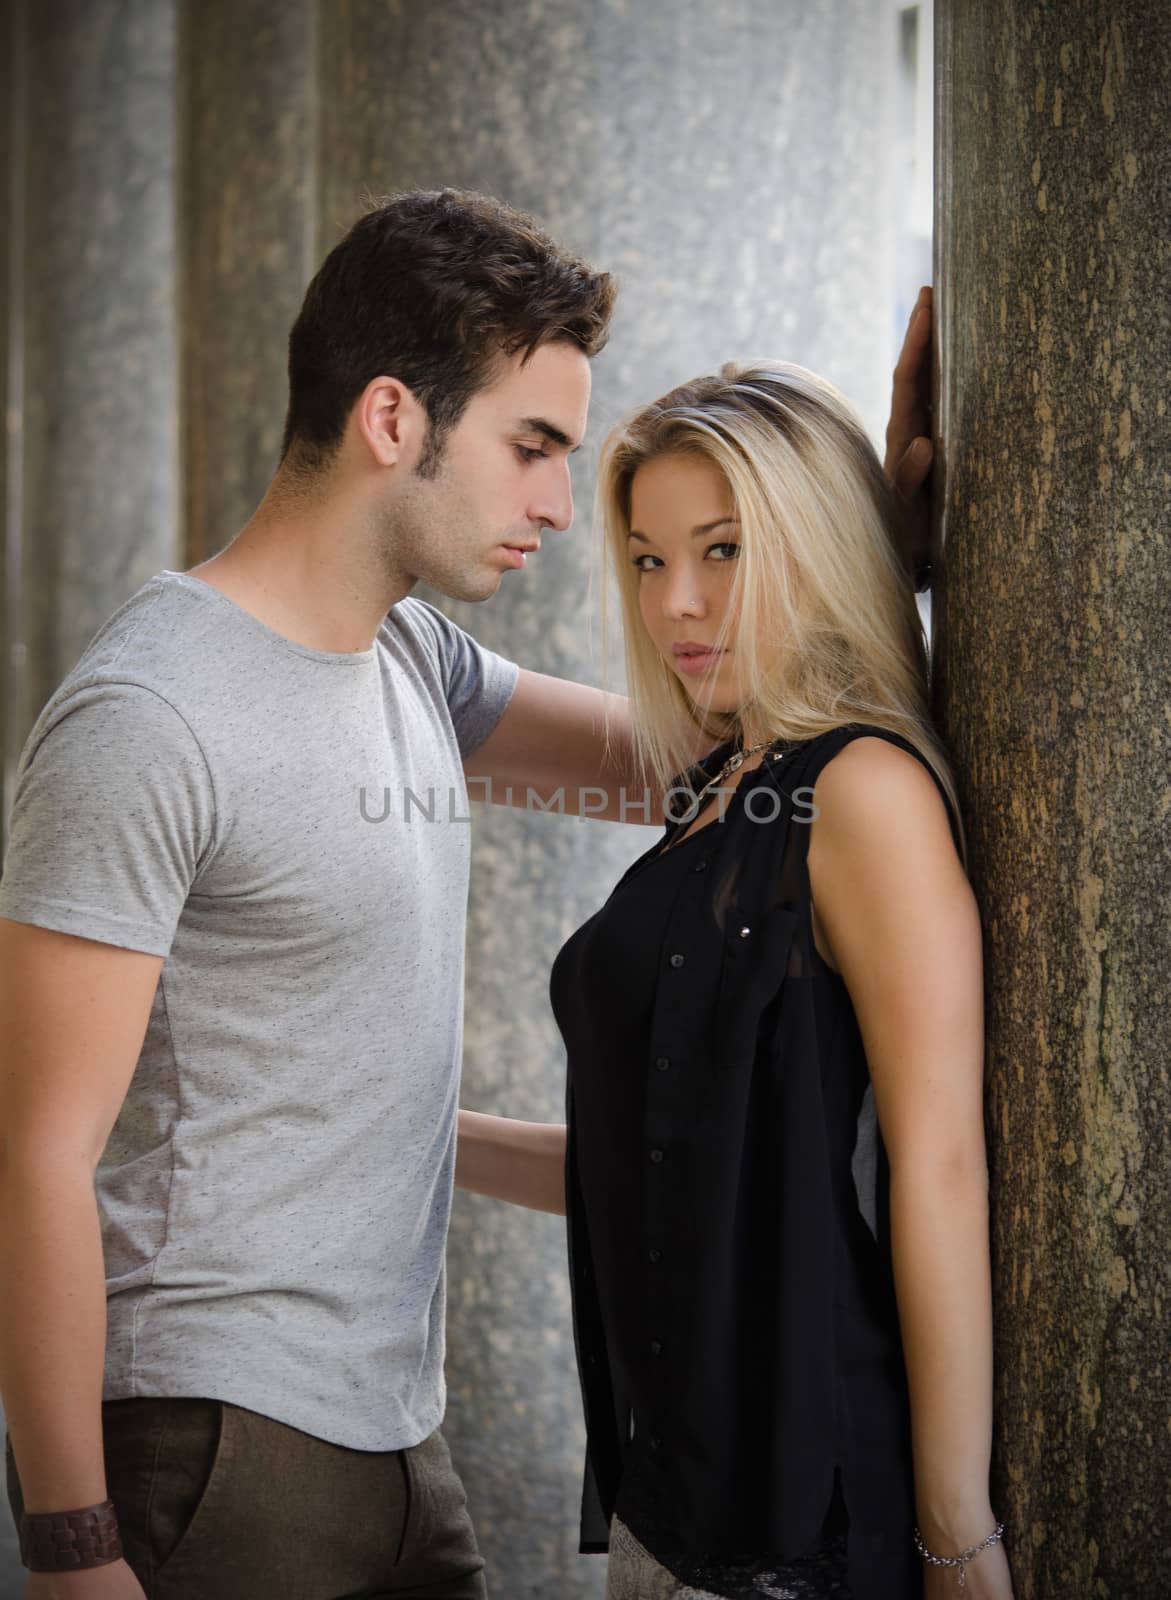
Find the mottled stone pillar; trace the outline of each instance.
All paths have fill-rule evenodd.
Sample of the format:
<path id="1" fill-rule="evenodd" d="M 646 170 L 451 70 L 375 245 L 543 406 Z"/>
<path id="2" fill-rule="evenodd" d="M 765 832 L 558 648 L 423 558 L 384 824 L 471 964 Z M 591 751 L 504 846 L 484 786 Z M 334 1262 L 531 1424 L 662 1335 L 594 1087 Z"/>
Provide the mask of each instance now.
<path id="1" fill-rule="evenodd" d="M 853 396 L 877 433 L 885 420 L 894 296 L 890 151 L 885 138 L 895 59 L 894 12 L 864 0 L 801 7 L 683 0 L 660 6 L 539 0 L 523 5 L 452 0 L 438 7 L 343 0 L 321 33 L 321 252 L 354 216 L 364 193 L 448 183 L 486 190 L 534 211 L 556 235 L 620 275 L 623 286 L 613 343 L 596 364 L 592 428 L 576 474 L 577 522 L 485 605 L 444 605 L 484 642 L 537 670 L 599 683 L 590 517 L 596 448 L 610 422 L 634 404 L 730 357 L 782 355 L 826 372 Z M 600 1595 L 603 1562 L 576 1555 L 582 1440 L 560 1220 L 458 1196 L 449 1257 L 449 1438 L 466 1483 L 496 1596 Z M 655 837 L 646 829 L 486 809 L 478 816 L 469 932 L 464 1104 L 537 1119 L 563 1116 L 564 1054 L 546 1002 L 549 966 L 564 937 L 601 903 L 626 863 Z"/>
<path id="2" fill-rule="evenodd" d="M 1168 525 L 1171 226 L 1171 16 L 1162 0 L 1084 0 L 1079 6 L 950 0 L 940 15 L 939 297 L 944 383 L 941 426 L 946 482 L 942 569 L 935 607 L 939 713 L 961 770 L 988 952 L 990 1116 L 998 1311 L 997 1504 L 1009 1525 L 1019 1600 L 1068 1595 L 1154 1600 L 1171 1592 L 1168 1317 L 1171 1292 L 1170 922 L 1171 556 Z"/>
<path id="3" fill-rule="evenodd" d="M 11 220 L 23 290 L 18 322 L 10 328 L 13 381 L 9 471 L 20 475 L 6 532 L 9 643 L 24 647 L 7 659 L 6 746 L 10 762 L 39 708 L 109 613 L 156 570 L 173 563 L 176 551 L 177 440 L 174 311 L 174 7 L 165 0 L 18 0 L 12 12 L 20 56 L 11 65 L 20 78 L 20 125 L 16 130 L 20 210 Z"/>
<path id="4" fill-rule="evenodd" d="M 287 397 L 287 337 L 314 265 L 314 81 L 315 5 L 309 0 L 187 0 L 182 9 L 179 64 L 182 78 L 180 211 L 183 264 L 181 301 L 184 549 L 183 566 L 195 565 L 224 546 L 253 511 L 277 465 Z"/>

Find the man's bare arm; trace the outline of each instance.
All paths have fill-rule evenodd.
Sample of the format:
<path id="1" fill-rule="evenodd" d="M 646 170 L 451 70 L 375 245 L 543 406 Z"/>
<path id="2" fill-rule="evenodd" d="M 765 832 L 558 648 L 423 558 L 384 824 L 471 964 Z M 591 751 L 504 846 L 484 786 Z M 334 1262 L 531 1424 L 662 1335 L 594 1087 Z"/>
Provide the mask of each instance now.
<path id="1" fill-rule="evenodd" d="M 505 712 L 485 742 L 464 762 L 470 798 L 532 809 L 554 809 L 576 815 L 663 826 L 662 792 L 649 786 L 636 767 L 627 697 L 523 669 Z M 693 754 L 701 755 L 708 745 L 700 743 Z"/>
<path id="2" fill-rule="evenodd" d="M 566 1210 L 565 1187 L 566 1125 L 536 1123 L 460 1109 L 458 1115 L 458 1135 L 455 1182 L 458 1188 L 530 1208 L 564 1215 Z"/>
<path id="3" fill-rule="evenodd" d="M 0 1385 L 27 1511 L 68 1510 L 98 1503 L 106 1498 L 100 1410 L 106 1331 L 105 1285 L 94 1172 L 138 1061 L 162 959 L 0 918 L 0 1214 L 5 1219 L 0 1234 Z"/>

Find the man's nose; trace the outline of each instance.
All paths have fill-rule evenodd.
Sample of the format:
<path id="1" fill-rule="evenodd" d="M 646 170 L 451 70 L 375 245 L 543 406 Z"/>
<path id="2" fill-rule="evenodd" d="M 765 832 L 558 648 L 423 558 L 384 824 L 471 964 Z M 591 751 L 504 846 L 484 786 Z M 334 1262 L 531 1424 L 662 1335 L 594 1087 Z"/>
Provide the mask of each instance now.
<path id="1" fill-rule="evenodd" d="M 544 493 L 530 508 L 530 516 L 533 522 L 563 532 L 571 525 L 573 517 L 573 503 L 571 479 L 568 464 L 564 463 L 561 471 L 553 476 Z"/>

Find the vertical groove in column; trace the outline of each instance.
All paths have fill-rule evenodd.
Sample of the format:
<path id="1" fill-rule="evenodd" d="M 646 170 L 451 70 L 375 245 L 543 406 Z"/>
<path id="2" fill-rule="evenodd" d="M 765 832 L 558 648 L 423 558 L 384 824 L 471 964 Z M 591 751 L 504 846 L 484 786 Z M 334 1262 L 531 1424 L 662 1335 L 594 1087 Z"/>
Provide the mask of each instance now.
<path id="1" fill-rule="evenodd" d="M 180 194 L 184 563 L 194 564 L 222 548 L 251 514 L 277 464 L 286 404 L 287 334 L 306 286 L 314 245 L 315 90 L 314 79 L 315 8 L 311 0 L 258 0 L 244 7 L 229 0 L 187 0 L 181 9 Z"/>
<path id="2" fill-rule="evenodd" d="M 966 791 L 988 958 L 988 1057 L 998 1321 L 998 1495 L 1015 1539 L 1017 1595 L 1142 1596 L 1171 1592 L 1167 1305 L 1171 1303 L 1169 1102 L 1171 930 L 1164 910 L 1171 890 L 1171 584 L 1167 503 L 1171 464 L 1166 375 L 1171 365 L 1171 129 L 1165 107 L 1171 72 L 1171 13 L 1157 0 L 1089 0 L 1076 7 L 950 0 L 940 245 L 945 349 L 946 544 L 936 605 L 938 706 Z"/>
<path id="3" fill-rule="evenodd" d="M 953 150 L 952 109 L 954 98 L 951 78 L 956 65 L 953 38 L 954 7 L 951 0 L 935 0 L 933 11 L 934 43 L 934 113 L 933 320 L 933 380 L 932 384 L 934 451 L 932 471 L 933 512 L 932 545 L 933 582 L 940 585 L 947 546 L 948 442 L 952 433 L 952 387 L 944 378 L 952 370 L 952 338 L 955 324 L 953 278 L 948 258 L 951 233 L 950 184 L 945 180 Z M 932 639 L 939 621 L 932 595 Z"/>
<path id="4" fill-rule="evenodd" d="M 3 507 L 2 618 L 2 684 L 0 690 L 0 854 L 4 848 L 23 731 L 26 669 L 23 606 L 23 436 L 24 273 L 27 137 L 27 29 L 26 0 L 9 0 L 3 20 L 7 69 L 4 76 L 2 145 L 0 153 L 1 214 L 7 218 L 6 240 L 0 261 L 0 304 L 3 308 L 0 345 L 5 397 L 5 435 L 0 460 L 0 503 Z"/>
<path id="5" fill-rule="evenodd" d="M 151 574 L 174 560 L 176 475 L 173 204 L 174 16 L 169 0 L 53 0 L 27 9 L 26 75 L 28 114 L 24 264 L 29 287 L 23 320 L 23 603 L 28 651 L 26 684 L 12 737 L 20 742 L 40 706 L 110 612 Z"/>

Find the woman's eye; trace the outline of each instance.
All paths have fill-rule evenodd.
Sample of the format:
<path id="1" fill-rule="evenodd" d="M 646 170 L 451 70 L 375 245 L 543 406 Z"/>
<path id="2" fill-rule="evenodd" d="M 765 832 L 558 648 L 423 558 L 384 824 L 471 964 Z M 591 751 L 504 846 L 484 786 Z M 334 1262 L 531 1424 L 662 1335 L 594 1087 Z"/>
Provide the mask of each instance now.
<path id="1" fill-rule="evenodd" d="M 541 448 L 535 448 L 518 445 L 516 447 L 521 457 L 527 464 L 537 459 L 546 459 L 548 455 L 547 451 Z"/>
<path id="2" fill-rule="evenodd" d="M 649 554 L 643 554 L 633 559 L 632 565 L 640 572 L 648 572 L 655 569 L 651 567 L 642 565 L 645 562 L 657 562 L 659 558 Z"/>
<path id="3" fill-rule="evenodd" d="M 737 542 L 724 542 L 710 546 L 708 553 L 715 551 L 730 552 L 730 554 L 721 557 L 721 559 L 733 559 L 738 553 L 740 547 Z"/>

